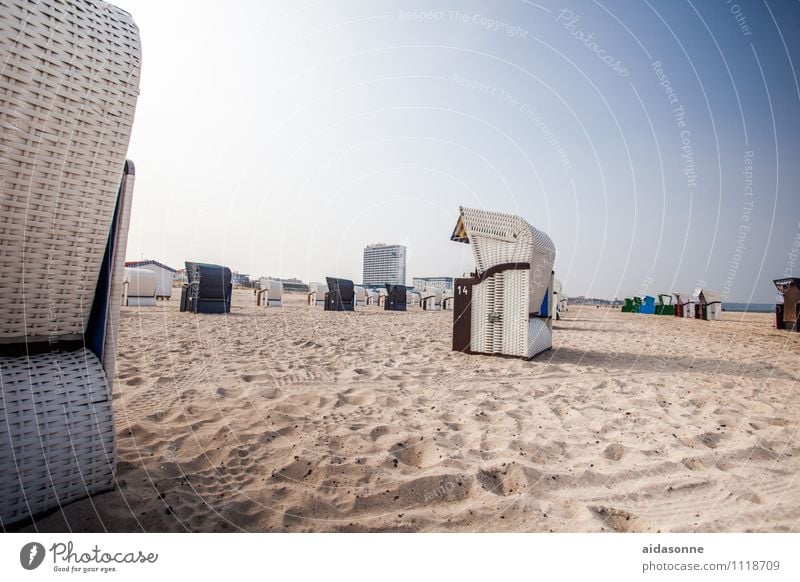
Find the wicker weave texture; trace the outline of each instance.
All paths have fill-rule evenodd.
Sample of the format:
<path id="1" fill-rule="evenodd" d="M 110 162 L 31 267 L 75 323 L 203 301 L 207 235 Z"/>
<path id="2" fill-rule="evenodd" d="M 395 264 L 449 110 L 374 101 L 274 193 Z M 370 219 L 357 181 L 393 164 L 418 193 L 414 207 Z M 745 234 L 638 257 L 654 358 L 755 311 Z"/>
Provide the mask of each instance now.
<path id="1" fill-rule="evenodd" d="M 529 323 L 527 353 L 527 357 L 531 358 L 542 352 L 552 348 L 552 332 L 547 320 L 540 318 L 530 318 Z"/>
<path id="2" fill-rule="evenodd" d="M 537 313 L 547 291 L 555 256 L 555 248 L 550 238 L 543 232 L 533 227 L 520 217 L 514 215 L 461 207 L 461 212 L 475 259 L 478 272 L 483 273 L 493 266 L 509 263 L 529 263 L 530 267 L 528 288 L 530 313 Z"/>
<path id="3" fill-rule="evenodd" d="M 127 13 L 99 1 L 75 0 L 69 2 L 6 0 L 0 11 L 0 129 L 3 147 L 0 157 L 1 194 L 0 203 L 0 268 L 4 282 L 0 292 L 0 341 L 30 341 L 83 334 L 87 320 L 115 206 L 138 95 L 140 56 L 138 31 Z"/>
<path id="4" fill-rule="evenodd" d="M 0 526 L 5 527 L 14 522 L 85 496 L 112 488 L 114 484 L 115 458 L 115 431 L 109 387 L 102 364 L 89 349 L 75 352 L 0 359 L 0 378 L 3 384 L 0 399 Z"/>

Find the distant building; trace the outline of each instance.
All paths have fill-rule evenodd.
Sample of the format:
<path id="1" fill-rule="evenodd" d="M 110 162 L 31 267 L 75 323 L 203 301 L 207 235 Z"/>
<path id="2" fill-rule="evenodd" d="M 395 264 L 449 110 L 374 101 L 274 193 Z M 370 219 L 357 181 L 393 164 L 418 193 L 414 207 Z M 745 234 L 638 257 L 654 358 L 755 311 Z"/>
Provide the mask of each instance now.
<path id="1" fill-rule="evenodd" d="M 172 283 L 178 271 L 157 261 L 153 260 L 142 260 L 140 261 L 127 261 L 124 267 L 135 268 L 142 268 L 150 271 L 156 273 L 156 299 L 170 298 L 172 291 Z"/>
<path id="2" fill-rule="evenodd" d="M 231 277 L 231 281 L 232 285 L 237 286 L 248 287 L 252 286 L 249 274 L 238 273 L 234 271 Z"/>
<path id="3" fill-rule="evenodd" d="M 405 285 L 406 277 L 406 247 L 402 245 L 388 245 L 380 243 L 368 245 L 364 250 L 363 261 L 363 286 L 380 286 L 387 284 Z"/>
<path id="4" fill-rule="evenodd" d="M 412 279 L 414 289 L 422 290 L 426 288 L 439 288 L 445 290 L 453 290 L 454 282 L 454 277 L 416 277 Z"/>

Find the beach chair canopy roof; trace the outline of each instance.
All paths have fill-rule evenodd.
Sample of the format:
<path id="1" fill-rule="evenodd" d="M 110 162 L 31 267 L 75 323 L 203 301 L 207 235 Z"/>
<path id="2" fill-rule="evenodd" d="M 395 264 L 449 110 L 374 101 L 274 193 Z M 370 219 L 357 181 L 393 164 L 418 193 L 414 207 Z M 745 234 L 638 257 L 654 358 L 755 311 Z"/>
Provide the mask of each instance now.
<path id="1" fill-rule="evenodd" d="M 719 292 L 711 290 L 706 288 L 701 288 L 699 287 L 694 290 L 693 300 L 701 303 L 701 295 L 702 299 L 705 303 L 714 303 L 721 302 L 721 295 Z"/>
<path id="2" fill-rule="evenodd" d="M 783 294 L 787 290 L 792 287 L 800 288 L 800 278 L 789 277 L 789 278 L 778 279 L 773 281 L 779 293 Z"/>
<path id="3" fill-rule="evenodd" d="M 19 0 L 3 3 L 0 16 L 0 45 L 4 70 L 0 78 L 0 109 L 2 186 L 0 264 L 3 285 L 0 289 L 0 338 L 5 343 L 79 338 L 86 330 L 115 214 L 139 88 L 141 52 L 138 30 L 127 12 L 101 2 L 27 2 Z"/>
<path id="4" fill-rule="evenodd" d="M 554 279 L 553 289 L 553 293 L 559 295 L 559 297 L 562 293 L 562 285 L 559 279 Z"/>

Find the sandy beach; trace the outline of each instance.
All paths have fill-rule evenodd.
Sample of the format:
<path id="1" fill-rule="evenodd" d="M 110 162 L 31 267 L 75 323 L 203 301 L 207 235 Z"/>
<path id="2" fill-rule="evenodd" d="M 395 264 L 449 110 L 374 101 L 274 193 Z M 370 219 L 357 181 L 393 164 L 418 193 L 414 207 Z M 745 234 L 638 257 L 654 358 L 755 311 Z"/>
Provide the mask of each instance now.
<path id="1" fill-rule="evenodd" d="M 386 312 L 374 306 L 343 314 L 306 306 L 304 295 L 284 294 L 284 308 L 255 308 L 251 291 L 236 290 L 230 316 L 179 314 L 176 289 L 172 299 L 149 308 L 123 308 L 114 396 L 119 456 L 117 490 L 72 504 L 23 528 L 27 531 L 378 531 L 691 532 L 800 531 L 800 454 L 798 380 L 800 376 L 800 335 L 773 330 L 773 315 L 725 313 L 722 321 L 708 322 L 622 313 L 616 310 L 574 307 L 554 326 L 554 349 L 530 361 L 466 355 L 450 351 L 452 312 Z"/>

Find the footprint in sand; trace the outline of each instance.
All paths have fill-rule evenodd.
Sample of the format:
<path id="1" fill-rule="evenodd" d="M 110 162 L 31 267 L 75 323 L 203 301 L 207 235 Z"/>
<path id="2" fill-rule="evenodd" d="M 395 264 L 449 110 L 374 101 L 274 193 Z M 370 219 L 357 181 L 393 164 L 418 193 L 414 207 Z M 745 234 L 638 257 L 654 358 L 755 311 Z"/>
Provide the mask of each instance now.
<path id="1" fill-rule="evenodd" d="M 594 516 L 600 520 L 606 527 L 618 532 L 636 532 L 642 530 L 638 517 L 627 511 L 615 508 L 603 506 L 589 506 L 588 508 Z"/>

